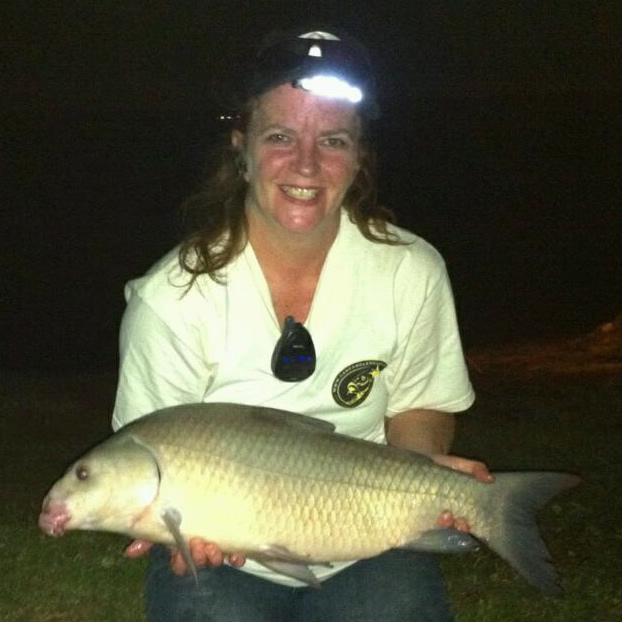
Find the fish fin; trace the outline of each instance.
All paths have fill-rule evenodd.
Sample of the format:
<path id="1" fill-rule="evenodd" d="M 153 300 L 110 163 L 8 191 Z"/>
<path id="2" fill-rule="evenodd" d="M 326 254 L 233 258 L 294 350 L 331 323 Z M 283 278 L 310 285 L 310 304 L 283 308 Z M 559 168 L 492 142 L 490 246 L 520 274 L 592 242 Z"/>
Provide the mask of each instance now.
<path id="1" fill-rule="evenodd" d="M 252 416 L 270 420 L 279 424 L 284 424 L 298 426 L 305 428 L 310 431 L 334 432 L 336 428 L 333 424 L 327 421 L 301 414 L 277 409 L 262 407 L 254 407 L 252 410 Z"/>
<path id="2" fill-rule="evenodd" d="M 258 563 L 275 572 L 295 579 L 312 587 L 317 589 L 322 586 L 315 575 L 308 566 L 295 562 L 289 562 L 277 560 L 262 559 L 252 558 Z"/>
<path id="3" fill-rule="evenodd" d="M 251 556 L 255 561 L 268 568 L 280 574 L 291 577 L 312 587 L 319 588 L 320 584 L 315 575 L 309 567 L 310 562 L 308 558 L 301 556 L 280 545 L 269 545 L 262 548 L 260 552 Z M 315 564 L 329 567 L 333 567 L 330 563 Z"/>
<path id="4" fill-rule="evenodd" d="M 484 539 L 491 549 L 503 558 L 531 584 L 552 597 L 560 597 L 562 593 L 557 573 L 553 566 L 550 554 L 539 533 L 535 518 L 536 512 L 555 495 L 563 490 L 577 485 L 581 480 L 577 476 L 564 473 L 545 472 L 521 473 L 495 473 L 495 484 L 487 484 L 493 493 L 493 487 L 500 491 L 503 502 L 494 496 L 490 497 L 491 507 L 495 508 L 493 514 L 492 525 Z"/>
<path id="5" fill-rule="evenodd" d="M 188 544 L 181 533 L 180 527 L 182 520 L 180 512 L 174 508 L 168 508 L 162 512 L 161 517 L 162 519 L 173 536 L 177 546 L 188 568 L 192 574 L 197 584 L 198 582 L 197 568 L 192 558 Z"/>
<path id="6" fill-rule="evenodd" d="M 280 545 L 273 544 L 263 547 L 261 551 L 261 555 L 267 558 L 273 559 L 294 564 L 307 565 L 311 562 L 308 557 L 301 556 Z M 332 568 L 332 564 L 328 562 L 313 562 L 314 564 Z"/>
<path id="7" fill-rule="evenodd" d="M 451 528 L 439 528 L 422 532 L 417 538 L 403 545 L 404 548 L 425 552 L 450 553 L 457 553 L 474 551 L 480 548 L 480 544 L 476 538 L 470 534 Z"/>

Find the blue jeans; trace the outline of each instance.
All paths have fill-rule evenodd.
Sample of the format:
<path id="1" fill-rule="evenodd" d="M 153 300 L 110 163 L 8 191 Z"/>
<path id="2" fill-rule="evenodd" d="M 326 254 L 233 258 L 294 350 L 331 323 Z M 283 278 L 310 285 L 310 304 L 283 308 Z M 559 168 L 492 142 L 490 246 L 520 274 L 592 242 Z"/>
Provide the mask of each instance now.
<path id="1" fill-rule="evenodd" d="M 379 622 L 449 622 L 453 621 L 438 562 L 434 556 L 403 550 L 392 550 L 370 559 L 361 561 L 323 582 L 321 589 L 306 587 L 288 587 L 259 578 L 228 566 L 200 569 L 198 587 L 192 576 L 177 577 L 170 569 L 170 554 L 162 547 L 153 547 L 151 554 L 145 589 L 147 622 Z"/>

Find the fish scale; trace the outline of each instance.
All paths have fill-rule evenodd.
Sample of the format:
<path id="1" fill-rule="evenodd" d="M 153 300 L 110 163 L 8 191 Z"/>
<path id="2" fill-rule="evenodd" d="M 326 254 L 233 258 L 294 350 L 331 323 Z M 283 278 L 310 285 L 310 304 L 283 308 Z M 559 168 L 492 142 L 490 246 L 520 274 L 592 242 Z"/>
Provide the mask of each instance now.
<path id="1" fill-rule="evenodd" d="M 426 456 L 336 434 L 330 424 L 294 413 L 238 404 L 208 403 L 170 407 L 134 421 L 80 459 L 52 488 L 44 501 L 39 524 L 49 535 L 60 535 L 67 529 L 103 529 L 186 548 L 185 541 L 195 536 L 216 542 L 225 553 L 238 552 L 283 573 L 314 585 L 315 578 L 305 565 L 365 558 L 395 547 L 451 552 L 475 547 L 472 535 L 437 528 L 437 520 L 444 509 L 467 519 L 475 537 L 484 542 L 516 568 L 530 582 L 552 596 L 559 594 L 557 576 L 535 522 L 535 513 L 551 496 L 578 482 L 575 476 L 559 473 L 497 473 L 494 484 L 484 484 L 467 475 L 435 464 Z"/>
<path id="2" fill-rule="evenodd" d="M 206 489 L 201 496 L 220 486 L 236 489 L 238 497 L 245 499 L 255 507 L 253 524 L 245 527 L 261 545 L 276 544 L 265 538 L 278 527 L 280 545 L 303 557 L 352 559 L 370 556 L 386 549 L 386 541 L 403 543 L 416 536 L 416 509 L 410 499 L 427 494 L 425 479 L 414 479 L 411 453 L 395 451 L 393 460 L 376 452 L 377 444 L 341 446 L 341 438 L 331 434 L 301 434 L 302 427 L 292 425 L 283 430 L 278 420 L 266 422 L 261 419 L 244 418 L 231 425 L 231 414 L 224 410 L 206 422 L 200 411 L 188 416 L 192 442 L 181 435 L 164 435 L 160 426 L 141 426 L 140 435 L 157 452 L 180 455 L 179 443 L 185 452 L 196 451 L 227 461 L 237 478 L 204 479 Z M 312 517 L 302 535 L 295 518 L 312 510 Z M 232 549 L 236 546 L 220 528 L 220 539 Z M 216 433 L 224 424 L 228 424 L 227 433 Z M 351 542 L 353 536 L 361 541 L 355 549 Z M 229 469 L 218 467 L 215 472 L 228 473 Z M 262 477 L 263 471 L 280 477 Z M 185 466 L 181 460 L 179 466 L 182 473 Z M 433 511 L 435 517 L 443 508 Z"/>

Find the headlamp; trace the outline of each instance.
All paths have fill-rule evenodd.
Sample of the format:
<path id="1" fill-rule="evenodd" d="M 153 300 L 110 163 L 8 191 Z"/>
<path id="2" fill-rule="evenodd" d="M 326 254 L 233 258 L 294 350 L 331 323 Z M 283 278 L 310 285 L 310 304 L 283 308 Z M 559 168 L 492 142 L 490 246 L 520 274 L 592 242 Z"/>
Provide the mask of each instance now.
<path id="1" fill-rule="evenodd" d="M 301 88 L 319 96 L 340 99 L 358 105 L 363 113 L 369 118 L 374 119 L 379 116 L 379 109 L 374 96 L 374 81 L 368 56 L 361 44 L 346 35 L 339 36 L 323 31 L 313 31 L 300 34 L 283 34 L 271 36 L 258 51 L 249 85 L 250 95 L 259 95 L 272 88 L 289 82 L 296 88 Z"/>
<path id="2" fill-rule="evenodd" d="M 347 81 L 336 76 L 324 75 L 309 76 L 293 82 L 294 87 L 303 89 L 319 96 L 338 99 L 342 99 L 354 104 L 361 102 L 363 98 L 363 94 L 360 88 L 352 85 Z"/>

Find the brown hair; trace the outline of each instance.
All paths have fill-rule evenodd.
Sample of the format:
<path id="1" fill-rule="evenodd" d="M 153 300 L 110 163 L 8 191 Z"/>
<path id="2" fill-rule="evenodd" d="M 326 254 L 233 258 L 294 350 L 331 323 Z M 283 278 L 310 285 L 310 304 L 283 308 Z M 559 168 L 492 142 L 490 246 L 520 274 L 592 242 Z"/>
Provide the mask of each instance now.
<path id="1" fill-rule="evenodd" d="M 216 282 L 223 282 L 221 272 L 245 247 L 247 240 L 247 224 L 245 212 L 245 198 L 248 185 L 243 176 L 243 166 L 239 150 L 232 146 L 228 135 L 217 148 L 217 166 L 215 172 L 206 178 L 199 191 L 182 204 L 183 237 L 179 253 L 180 266 L 191 275 L 190 285 L 199 275 L 207 274 Z M 359 170 L 345 197 L 343 206 L 364 237 L 377 243 L 400 244 L 400 240 L 387 229 L 387 224 L 395 221 L 394 214 L 387 208 L 377 203 L 376 156 L 369 140 L 365 120 L 361 118 L 362 130 L 359 147 L 360 151 Z M 258 99 L 253 98 L 243 108 L 235 128 L 244 134 L 247 129 Z"/>

